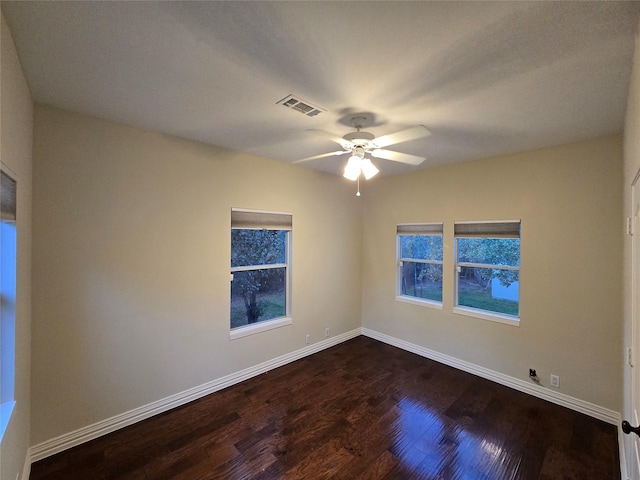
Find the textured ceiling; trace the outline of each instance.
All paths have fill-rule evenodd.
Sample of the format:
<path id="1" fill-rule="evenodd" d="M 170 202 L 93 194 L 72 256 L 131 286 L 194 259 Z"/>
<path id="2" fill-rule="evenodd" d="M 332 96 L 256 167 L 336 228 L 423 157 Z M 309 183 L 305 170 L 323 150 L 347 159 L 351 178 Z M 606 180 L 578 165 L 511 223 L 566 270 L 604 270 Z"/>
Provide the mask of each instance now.
<path id="1" fill-rule="evenodd" d="M 351 130 L 347 121 L 354 112 L 370 112 L 373 125 L 366 129 L 378 137 L 422 123 L 433 135 L 388 148 L 428 158 L 419 168 L 374 158 L 383 175 L 566 143 L 622 131 L 640 2 L 107 2 L 2 2 L 2 10 L 11 30 L 35 101 L 286 162 L 339 149 L 335 143 L 309 130 L 322 129 L 341 137 Z M 275 103 L 292 92 L 327 111 L 312 119 Z M 339 156 L 307 162 L 304 166 L 339 174 L 347 158 Z"/>

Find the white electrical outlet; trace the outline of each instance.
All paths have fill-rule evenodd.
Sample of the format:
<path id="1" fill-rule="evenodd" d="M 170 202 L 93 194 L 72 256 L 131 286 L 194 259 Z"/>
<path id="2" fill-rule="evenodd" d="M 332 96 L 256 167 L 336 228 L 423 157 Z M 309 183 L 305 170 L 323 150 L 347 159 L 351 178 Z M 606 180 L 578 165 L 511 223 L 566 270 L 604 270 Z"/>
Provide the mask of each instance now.
<path id="1" fill-rule="evenodd" d="M 551 374 L 550 377 L 550 385 L 553 387 L 559 387 L 559 376 Z"/>
<path id="2" fill-rule="evenodd" d="M 326 329 L 325 327 L 325 337 L 328 338 L 330 334 L 330 330 L 328 326 Z"/>
<path id="3" fill-rule="evenodd" d="M 305 344 L 309 344 L 310 340 L 310 336 L 308 333 L 305 337 Z"/>

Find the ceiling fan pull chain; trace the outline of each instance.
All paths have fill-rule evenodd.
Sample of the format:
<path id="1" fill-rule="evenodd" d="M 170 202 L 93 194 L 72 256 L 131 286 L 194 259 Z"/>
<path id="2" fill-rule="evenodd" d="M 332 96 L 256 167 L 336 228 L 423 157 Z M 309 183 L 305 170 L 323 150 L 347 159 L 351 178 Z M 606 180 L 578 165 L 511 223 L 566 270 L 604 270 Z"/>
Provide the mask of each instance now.
<path id="1" fill-rule="evenodd" d="M 358 175 L 357 180 L 357 191 L 356 196 L 361 196 L 360 189 L 360 175 Z"/>

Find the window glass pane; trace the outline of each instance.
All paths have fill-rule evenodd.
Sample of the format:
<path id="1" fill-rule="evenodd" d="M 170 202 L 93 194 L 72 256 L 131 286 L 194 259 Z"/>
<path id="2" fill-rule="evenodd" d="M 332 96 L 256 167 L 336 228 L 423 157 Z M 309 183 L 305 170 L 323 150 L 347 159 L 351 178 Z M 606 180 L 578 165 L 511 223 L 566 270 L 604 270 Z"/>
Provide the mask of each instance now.
<path id="1" fill-rule="evenodd" d="M 274 264 L 285 263 L 286 259 L 286 238 L 287 232 L 283 230 L 262 230 L 240 229 L 232 229 L 231 234 L 231 267 Z"/>
<path id="2" fill-rule="evenodd" d="M 474 267 L 461 267 L 458 276 L 458 305 L 509 315 L 518 316 L 519 304 L 519 271 L 505 270 Z"/>
<path id="3" fill-rule="evenodd" d="M 442 261 L 443 240 L 441 235 L 399 235 L 401 244 L 401 258 L 405 258 Z"/>
<path id="4" fill-rule="evenodd" d="M 231 329 L 258 322 L 286 316 L 286 268 L 260 269 L 233 273 L 233 280 L 231 284 Z"/>
<path id="5" fill-rule="evenodd" d="M 457 242 L 458 262 L 465 262 L 491 265 L 512 266 L 520 266 L 520 239 L 506 238 L 457 238 Z"/>
<path id="6" fill-rule="evenodd" d="M 404 261 L 401 270 L 401 295 L 442 302 L 442 265 L 418 263 L 408 261 Z"/>

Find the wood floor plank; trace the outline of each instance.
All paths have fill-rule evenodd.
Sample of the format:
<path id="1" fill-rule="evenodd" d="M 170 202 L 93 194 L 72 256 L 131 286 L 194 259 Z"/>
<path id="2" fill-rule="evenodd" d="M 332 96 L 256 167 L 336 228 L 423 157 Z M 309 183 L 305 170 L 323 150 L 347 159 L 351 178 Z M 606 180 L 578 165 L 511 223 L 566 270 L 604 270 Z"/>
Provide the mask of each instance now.
<path id="1" fill-rule="evenodd" d="M 238 479 L 265 480 L 289 479 L 382 480 L 401 479 L 456 480 L 606 480 L 620 478 L 616 427 L 592 418 L 371 339 L 361 336 L 136 424 L 35 463 L 32 467 L 31 480 L 189 480 Z"/>

